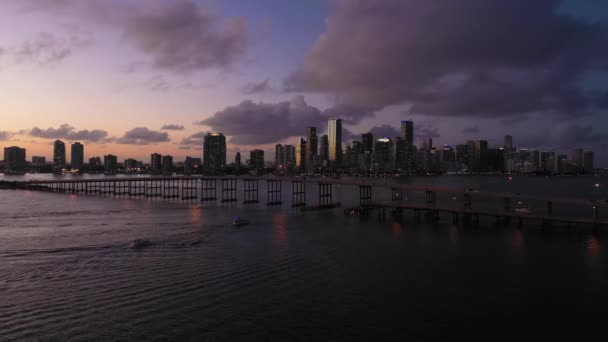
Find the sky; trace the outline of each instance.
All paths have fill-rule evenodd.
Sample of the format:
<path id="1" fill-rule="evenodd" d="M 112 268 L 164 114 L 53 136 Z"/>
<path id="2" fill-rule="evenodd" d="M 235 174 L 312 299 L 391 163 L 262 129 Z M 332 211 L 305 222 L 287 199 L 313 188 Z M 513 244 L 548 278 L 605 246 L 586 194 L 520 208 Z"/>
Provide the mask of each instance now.
<path id="1" fill-rule="evenodd" d="M 504 0 L 319 0 L 297 1 L 267 0 L 149 0 L 0 0 L 0 146 L 16 145 L 27 148 L 28 159 L 35 155 L 51 157 L 53 140 L 85 143 L 85 158 L 114 154 L 121 160 L 134 158 L 148 162 L 152 152 L 173 155 L 177 161 L 202 155 L 202 137 L 208 132 L 221 132 L 228 136 L 228 158 L 255 148 L 265 149 L 270 160 L 276 143 L 294 144 L 310 125 L 324 133 L 329 117 L 343 118 L 346 140 L 357 139 L 368 130 L 379 136 L 397 136 L 400 120 L 413 120 L 418 140 L 433 138 L 435 145 L 462 143 L 471 139 L 487 139 L 491 146 L 501 146 L 504 134 L 512 134 L 515 146 L 564 152 L 576 147 L 594 150 L 597 166 L 608 166 L 608 6 L 604 1 Z"/>

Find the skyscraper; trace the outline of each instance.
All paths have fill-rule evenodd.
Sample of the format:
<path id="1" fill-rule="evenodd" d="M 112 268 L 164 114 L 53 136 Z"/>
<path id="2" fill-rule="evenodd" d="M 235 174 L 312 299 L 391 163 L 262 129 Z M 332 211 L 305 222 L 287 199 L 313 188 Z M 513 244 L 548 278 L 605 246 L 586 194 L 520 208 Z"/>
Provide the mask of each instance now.
<path id="1" fill-rule="evenodd" d="M 304 138 L 300 138 L 296 146 L 296 167 L 302 171 L 306 170 L 306 159 L 307 143 L 305 139 Z"/>
<path id="2" fill-rule="evenodd" d="M 235 166 L 238 170 L 241 166 L 241 156 L 240 152 L 237 152 L 235 156 Z"/>
<path id="3" fill-rule="evenodd" d="M 173 174 L 173 157 L 170 155 L 164 155 L 166 156 L 162 156 L 162 173 L 165 175 L 169 175 Z"/>
<path id="4" fill-rule="evenodd" d="M 260 171 L 264 169 L 264 151 L 259 149 L 255 149 L 250 152 L 250 168 L 254 170 Z"/>
<path id="5" fill-rule="evenodd" d="M 377 139 L 374 145 L 373 161 L 374 169 L 380 172 L 384 172 L 391 171 L 391 158 L 392 142 L 390 138 L 386 137 Z"/>
<path id="6" fill-rule="evenodd" d="M 280 144 L 276 144 L 275 149 L 275 169 L 279 172 L 284 172 L 285 170 L 285 150 L 284 146 Z"/>
<path id="7" fill-rule="evenodd" d="M 513 149 L 513 139 L 511 135 L 505 135 L 504 138 L 504 144 L 503 149 L 505 153 L 511 153 Z"/>
<path id="8" fill-rule="evenodd" d="M 305 157 L 306 163 L 307 168 L 314 168 L 316 159 L 318 152 L 317 139 L 316 131 L 316 127 L 307 127 L 307 136 L 306 153 Z"/>
<path id="9" fill-rule="evenodd" d="M 296 150 L 295 146 L 291 145 L 285 145 L 284 147 L 284 151 L 285 171 L 288 172 L 293 172 L 295 168 L 296 162 Z"/>
<path id="10" fill-rule="evenodd" d="M 152 174 L 158 174 L 162 173 L 162 157 L 161 155 L 157 153 L 153 153 L 151 156 L 151 170 Z"/>
<path id="11" fill-rule="evenodd" d="M 75 170 L 79 170 L 83 167 L 84 163 L 84 145 L 79 142 L 76 142 L 71 145 L 71 169 Z"/>
<path id="12" fill-rule="evenodd" d="M 414 126 L 412 121 L 411 121 L 403 120 L 405 121 L 401 121 L 401 139 L 405 142 L 407 146 L 413 146 L 414 138 Z"/>
<path id="13" fill-rule="evenodd" d="M 53 161 L 54 167 L 58 169 L 62 169 L 65 168 L 66 164 L 66 155 L 65 144 L 60 140 L 56 140 L 54 143 Z"/>
<path id="14" fill-rule="evenodd" d="M 367 154 L 371 154 L 373 152 L 374 144 L 373 134 L 371 132 L 369 133 L 362 134 L 362 152 Z"/>
<path id="15" fill-rule="evenodd" d="M 24 171 L 26 167 L 26 152 L 25 148 L 21 148 L 16 146 L 11 146 L 13 147 L 8 147 L 4 148 L 4 156 L 5 168 L 9 171 Z"/>
<path id="16" fill-rule="evenodd" d="M 328 135 L 322 135 L 320 140 L 319 147 L 319 159 L 321 163 L 322 163 L 329 160 L 329 142 Z"/>
<path id="17" fill-rule="evenodd" d="M 203 156 L 203 166 L 207 169 L 215 170 L 224 168 L 226 164 L 226 140 L 225 136 L 221 133 L 209 133 L 204 137 Z"/>
<path id="18" fill-rule="evenodd" d="M 336 118 L 330 118 L 328 122 L 329 156 L 329 161 L 334 164 L 340 165 L 342 158 L 342 119 Z"/>
<path id="19" fill-rule="evenodd" d="M 110 154 L 104 156 L 104 168 L 106 172 L 114 172 L 118 169 L 118 165 L 117 156 Z"/>

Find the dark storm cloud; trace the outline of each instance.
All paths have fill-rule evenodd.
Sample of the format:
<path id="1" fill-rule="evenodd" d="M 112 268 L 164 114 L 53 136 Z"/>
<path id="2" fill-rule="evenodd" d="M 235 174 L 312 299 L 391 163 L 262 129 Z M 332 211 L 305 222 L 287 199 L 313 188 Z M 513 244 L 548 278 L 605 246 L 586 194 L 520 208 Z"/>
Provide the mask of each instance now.
<path id="1" fill-rule="evenodd" d="M 462 130 L 462 133 L 467 134 L 476 134 L 480 132 L 480 130 L 478 126 L 473 126 L 471 127 L 467 127 Z"/>
<path id="2" fill-rule="evenodd" d="M 608 133 L 594 131 L 592 124 L 587 124 L 581 125 L 574 123 L 563 123 L 556 126 L 549 130 L 543 132 L 539 135 L 533 135 L 524 137 L 516 144 L 523 147 L 542 147 L 550 149 L 556 148 L 559 149 L 570 149 L 575 147 L 596 148 L 600 147 L 603 148 L 608 147 Z"/>
<path id="3" fill-rule="evenodd" d="M 269 92 L 273 91 L 273 89 L 270 84 L 268 79 L 267 79 L 260 82 L 255 82 L 249 83 L 245 85 L 241 88 L 241 92 L 245 94 L 253 94 Z"/>
<path id="4" fill-rule="evenodd" d="M 79 140 L 93 142 L 99 142 L 104 140 L 108 134 L 106 130 L 76 130 L 72 125 L 64 124 L 56 128 L 52 128 L 42 129 L 38 127 L 32 128 L 27 134 L 34 137 L 48 139 L 62 139 L 74 141 Z"/>
<path id="5" fill-rule="evenodd" d="M 505 117 L 527 113 L 551 113 L 566 117 L 589 114 L 590 98 L 579 89 L 578 83 L 586 71 L 608 68 L 606 61 L 608 41 L 605 26 L 576 20 L 556 13 L 560 1 L 554 0 L 462 0 L 448 1 L 408 0 L 337 0 L 333 10 L 327 19 L 325 31 L 313 45 L 299 69 L 287 78 L 285 85 L 287 90 L 318 92 L 342 96 L 347 102 L 379 108 L 396 104 L 412 104 L 411 112 L 441 116 Z"/>
<path id="6" fill-rule="evenodd" d="M 214 131 L 221 132 L 231 137 L 231 142 L 238 144 L 261 144 L 274 143 L 290 137 L 305 135 L 306 126 L 313 126 L 318 128 L 317 132 L 321 133 L 327 125 L 327 120 L 331 117 L 338 117 L 343 118 L 345 124 L 355 124 L 365 117 L 372 116 L 373 112 L 352 106 L 336 106 L 323 111 L 306 103 L 304 97 L 298 96 L 288 101 L 273 103 L 256 103 L 252 101 L 244 101 L 237 105 L 228 107 L 208 118 L 201 120 L 197 124 L 210 127 Z"/>
<path id="7" fill-rule="evenodd" d="M 152 143 L 168 142 L 170 139 L 168 133 L 164 132 L 150 130 L 145 127 L 137 127 L 128 131 L 121 137 L 113 140 L 119 144 L 142 145 L 146 145 Z"/>
<path id="8" fill-rule="evenodd" d="M 159 129 L 164 130 L 184 130 L 184 126 L 183 125 L 173 124 L 168 124 L 164 125 Z"/>
<path id="9" fill-rule="evenodd" d="M 171 71 L 188 72 L 217 67 L 226 68 L 246 52 L 248 38 L 245 22 L 242 18 L 231 18 L 225 19 L 207 7 L 192 0 L 164 1 L 136 2 L 121 2 L 94 0 L 90 1 L 70 0 L 27 0 L 20 4 L 21 8 L 28 11 L 40 11 L 80 18 L 121 31 L 123 40 L 148 57 L 147 63 L 158 68 Z"/>

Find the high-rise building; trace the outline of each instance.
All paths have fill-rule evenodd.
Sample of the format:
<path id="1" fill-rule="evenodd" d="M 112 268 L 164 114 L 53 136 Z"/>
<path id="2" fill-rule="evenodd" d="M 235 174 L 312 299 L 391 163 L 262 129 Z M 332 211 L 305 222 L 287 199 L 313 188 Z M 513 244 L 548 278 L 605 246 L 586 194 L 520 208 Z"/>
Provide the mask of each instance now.
<path id="1" fill-rule="evenodd" d="M 585 151 L 583 154 L 583 166 L 584 172 L 589 173 L 593 172 L 594 170 L 594 153 L 591 151 Z"/>
<path id="2" fill-rule="evenodd" d="M 374 145 L 373 162 L 373 167 L 376 171 L 383 172 L 391 171 L 391 156 L 392 142 L 390 138 L 386 137 L 377 139 Z"/>
<path id="3" fill-rule="evenodd" d="M 476 140 L 474 141 L 469 141 L 469 158 L 470 170 L 474 172 L 487 172 L 489 167 L 488 162 L 487 147 L 488 143 L 484 140 Z"/>
<path id="4" fill-rule="evenodd" d="M 296 150 L 295 146 L 291 145 L 285 145 L 284 148 L 284 152 L 285 170 L 287 172 L 293 172 L 295 168 L 296 162 Z"/>
<path id="5" fill-rule="evenodd" d="M 320 140 L 319 147 L 319 159 L 321 163 L 323 163 L 329 160 L 329 140 L 328 135 L 322 135 Z"/>
<path id="6" fill-rule="evenodd" d="M 264 151 L 259 149 L 255 149 L 250 152 L 250 168 L 253 170 L 257 170 L 259 171 L 264 169 Z"/>
<path id="7" fill-rule="evenodd" d="M 11 146 L 13 147 L 8 147 L 4 148 L 4 156 L 5 168 L 10 171 L 24 171 L 26 167 L 26 152 L 25 148 L 21 148 L 16 146 Z"/>
<path id="8" fill-rule="evenodd" d="M 240 152 L 237 152 L 235 156 L 235 166 L 238 170 L 241 166 L 241 156 Z"/>
<path id="9" fill-rule="evenodd" d="M 54 167 L 58 169 L 62 169 L 65 168 L 66 164 L 66 155 L 65 144 L 60 140 L 56 140 L 54 143 L 53 161 Z"/>
<path id="10" fill-rule="evenodd" d="M 543 172 L 551 172 L 551 173 L 555 172 L 555 152 L 551 152 L 543 151 L 544 152 L 540 152 L 540 159 L 539 170 Z"/>
<path id="11" fill-rule="evenodd" d="M 106 172 L 114 172 L 118 170 L 118 165 L 117 156 L 110 154 L 104 156 L 104 168 Z"/>
<path id="12" fill-rule="evenodd" d="M 185 159 L 184 164 L 184 174 L 189 175 L 193 174 L 197 168 L 201 166 L 202 162 L 200 158 L 193 158 L 189 156 L 188 155 Z"/>
<path id="13" fill-rule="evenodd" d="M 414 142 L 414 126 L 412 121 L 404 120 L 402 121 L 401 122 L 401 132 L 400 136 L 403 141 L 408 145 L 406 146 L 413 146 Z"/>
<path id="14" fill-rule="evenodd" d="M 162 156 L 162 173 L 165 175 L 169 175 L 173 174 L 173 157 L 170 155 L 164 155 L 166 156 Z"/>
<path id="15" fill-rule="evenodd" d="M 33 156 L 32 159 L 32 164 L 36 166 L 42 166 L 46 164 L 46 157 L 42 156 Z"/>
<path id="16" fill-rule="evenodd" d="M 365 153 L 370 154 L 373 152 L 374 146 L 374 140 L 372 132 L 368 133 L 362 134 L 362 152 Z"/>
<path id="17" fill-rule="evenodd" d="M 203 165 L 205 169 L 215 170 L 224 168 L 226 164 L 226 140 L 225 136 L 221 133 L 209 133 L 204 137 L 203 156 Z"/>
<path id="18" fill-rule="evenodd" d="M 79 170 L 83 167 L 84 163 L 84 145 L 79 142 L 76 142 L 71 145 L 71 169 L 75 170 Z"/>
<path id="19" fill-rule="evenodd" d="M 312 169 L 308 171 L 310 171 L 314 168 L 318 153 L 318 148 L 317 144 L 318 140 L 316 133 L 316 127 L 307 127 L 307 135 L 306 154 L 305 159 L 307 168 Z"/>
<path id="20" fill-rule="evenodd" d="M 152 174 L 161 174 L 162 172 L 162 158 L 161 154 L 155 153 L 154 152 L 151 156 L 150 169 Z"/>
<path id="21" fill-rule="evenodd" d="M 583 168 L 583 149 L 579 148 L 576 148 L 571 150 L 570 160 L 575 167 L 581 169 Z"/>
<path id="22" fill-rule="evenodd" d="M 306 159 L 307 143 L 305 139 L 304 138 L 300 138 L 296 146 L 296 166 L 299 170 L 304 171 L 306 170 Z"/>
<path id="23" fill-rule="evenodd" d="M 329 159 L 330 163 L 335 164 L 339 166 L 342 160 L 342 119 L 336 118 L 330 118 L 328 122 L 328 128 L 329 150 Z"/>
<path id="24" fill-rule="evenodd" d="M 275 168 L 277 172 L 284 172 L 285 170 L 285 150 L 284 146 L 280 144 L 276 144 L 275 149 Z"/>
<path id="25" fill-rule="evenodd" d="M 391 170 L 408 170 L 407 157 L 407 145 L 405 140 L 401 137 L 396 137 L 393 141 L 393 145 L 391 151 L 392 155 L 391 156 Z"/>
<path id="26" fill-rule="evenodd" d="M 558 155 L 555 160 L 555 165 L 556 173 L 558 174 L 562 174 L 566 171 L 568 159 L 567 161 L 567 155 Z"/>
<path id="27" fill-rule="evenodd" d="M 100 157 L 92 157 L 90 158 L 89 159 L 89 168 L 93 169 L 100 168 L 103 166 Z"/>
<path id="28" fill-rule="evenodd" d="M 511 135 L 505 135 L 504 138 L 503 151 L 507 153 L 511 153 L 513 150 L 513 139 Z"/>

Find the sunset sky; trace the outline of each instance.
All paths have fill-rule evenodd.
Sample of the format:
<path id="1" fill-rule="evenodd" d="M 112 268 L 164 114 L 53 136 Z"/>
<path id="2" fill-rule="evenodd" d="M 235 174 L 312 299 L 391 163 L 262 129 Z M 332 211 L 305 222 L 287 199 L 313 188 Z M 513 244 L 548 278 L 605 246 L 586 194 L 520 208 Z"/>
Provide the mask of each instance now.
<path id="1" fill-rule="evenodd" d="M 177 162 L 188 156 L 201 157 L 202 135 L 209 131 L 222 132 L 228 136 L 229 161 L 235 152 L 262 147 L 271 159 L 274 143 L 296 143 L 296 138 L 305 134 L 306 126 L 317 126 L 322 135 L 329 117 L 343 117 L 347 139 L 371 130 L 378 135 L 395 136 L 400 120 L 413 120 L 418 138 L 432 137 L 436 145 L 455 145 L 470 139 L 487 139 L 491 145 L 502 145 L 503 134 L 513 134 L 515 146 L 565 151 L 578 146 L 596 151 L 596 166 L 608 166 L 608 10 L 605 1 L 501 0 L 466 0 L 444 1 L 416 0 L 317 0 L 295 1 L 273 0 L 172 1 L 54 0 L 0 0 L 0 146 L 26 146 L 28 155 L 51 156 L 54 139 L 85 142 L 85 158 L 112 153 L 122 159 L 135 158 L 149 162 L 150 153 L 172 154 Z"/>

